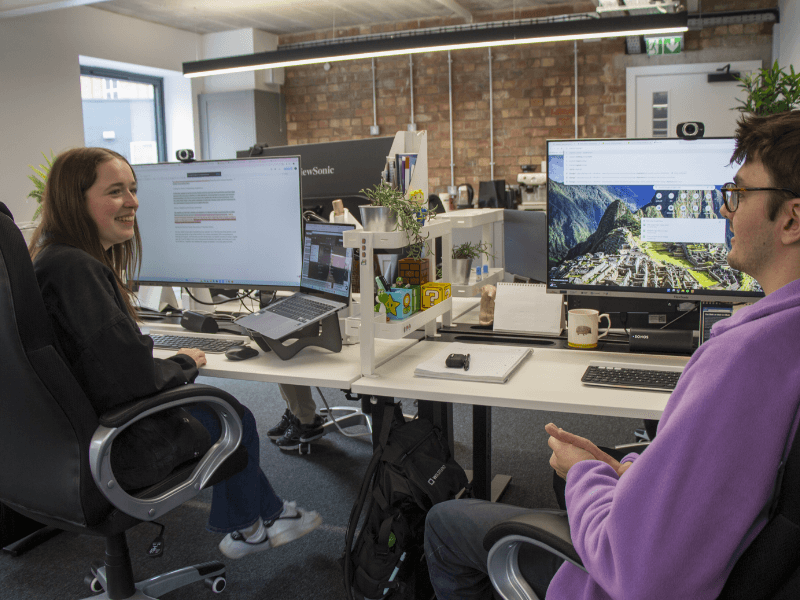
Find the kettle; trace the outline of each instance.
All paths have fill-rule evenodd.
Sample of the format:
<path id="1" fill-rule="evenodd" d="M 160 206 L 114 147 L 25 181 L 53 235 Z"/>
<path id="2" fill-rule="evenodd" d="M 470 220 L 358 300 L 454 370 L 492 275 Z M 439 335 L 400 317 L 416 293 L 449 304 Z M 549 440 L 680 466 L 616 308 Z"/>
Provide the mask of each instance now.
<path id="1" fill-rule="evenodd" d="M 462 209 L 471 207 L 473 202 L 474 191 L 471 185 L 467 183 L 459 185 L 457 189 L 456 204 L 457 208 Z"/>

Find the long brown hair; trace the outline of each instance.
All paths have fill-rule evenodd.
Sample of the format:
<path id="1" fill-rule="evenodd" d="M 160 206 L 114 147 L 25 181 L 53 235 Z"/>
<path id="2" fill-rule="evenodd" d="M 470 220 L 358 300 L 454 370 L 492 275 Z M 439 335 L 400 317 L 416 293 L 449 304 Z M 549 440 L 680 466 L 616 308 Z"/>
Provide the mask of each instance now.
<path id="1" fill-rule="evenodd" d="M 138 223 L 134 220 L 134 235 L 132 239 L 113 245 L 107 251 L 103 248 L 97 227 L 89 212 L 85 193 L 97 180 L 97 168 L 100 164 L 118 158 L 130 167 L 125 157 L 109 149 L 94 147 L 71 149 L 62 153 L 55 159 L 47 177 L 45 190 L 42 199 L 42 218 L 31 239 L 29 249 L 32 259 L 48 245 L 57 243 L 70 245 L 82 250 L 109 267 L 113 273 L 117 284 L 122 291 L 126 310 L 132 318 L 137 319 L 130 282 L 141 265 L 141 240 Z"/>

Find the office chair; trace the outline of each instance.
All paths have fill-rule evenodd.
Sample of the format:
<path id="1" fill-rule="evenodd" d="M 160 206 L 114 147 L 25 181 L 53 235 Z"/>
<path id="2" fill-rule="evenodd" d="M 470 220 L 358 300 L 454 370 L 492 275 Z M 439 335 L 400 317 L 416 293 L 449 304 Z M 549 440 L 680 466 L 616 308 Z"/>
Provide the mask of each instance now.
<path id="1" fill-rule="evenodd" d="M 11 509 L 38 522 L 64 530 L 106 537 L 105 565 L 93 567 L 92 592 L 106 591 L 92 598 L 127 599 L 153 598 L 200 579 L 219 591 L 225 587 L 224 564 L 215 562 L 192 566 L 134 584 L 125 531 L 144 521 L 152 521 L 198 494 L 203 489 L 243 469 L 247 463 L 247 450 L 239 445 L 242 433 L 241 406 L 230 394 L 210 386 L 190 384 L 120 406 L 98 416 L 60 355 L 24 240 L 5 205 L 0 203 L 0 386 L 0 457 L 0 501 Z M 204 455 L 177 468 L 165 479 L 145 489 L 127 492 L 118 485 L 111 468 L 110 448 L 118 433 L 143 417 L 187 403 L 213 411 L 220 419 L 222 435 Z"/>
<path id="2" fill-rule="evenodd" d="M 767 524 L 737 561 L 717 600 L 787 600 L 800 598 L 800 436 L 796 435 L 783 469 L 777 476 L 776 498 L 771 508 Z M 538 600 L 536 595 L 522 576 L 519 563 L 526 559 L 526 547 L 536 546 L 543 548 L 585 570 L 583 564 L 572 543 L 566 510 L 544 510 L 522 515 L 494 526 L 485 536 L 483 545 L 489 552 L 487 567 L 493 586 L 504 600 Z"/>

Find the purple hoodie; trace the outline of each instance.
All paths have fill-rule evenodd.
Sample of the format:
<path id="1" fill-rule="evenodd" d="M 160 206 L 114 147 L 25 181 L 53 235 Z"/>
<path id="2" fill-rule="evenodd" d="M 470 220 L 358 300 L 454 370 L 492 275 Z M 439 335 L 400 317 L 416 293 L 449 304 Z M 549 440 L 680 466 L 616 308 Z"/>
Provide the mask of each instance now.
<path id="1" fill-rule="evenodd" d="M 572 539 L 588 573 L 567 562 L 559 569 L 548 590 L 547 600 L 656 599 L 716 599 L 739 556 L 764 526 L 782 456 L 796 429 L 800 387 L 800 280 L 796 280 L 714 326 L 709 340 L 694 353 L 669 400 L 658 428 L 658 435 L 642 455 L 631 454 L 623 461 L 636 460 L 620 479 L 611 467 L 598 461 L 582 461 L 568 472 L 566 495 Z"/>

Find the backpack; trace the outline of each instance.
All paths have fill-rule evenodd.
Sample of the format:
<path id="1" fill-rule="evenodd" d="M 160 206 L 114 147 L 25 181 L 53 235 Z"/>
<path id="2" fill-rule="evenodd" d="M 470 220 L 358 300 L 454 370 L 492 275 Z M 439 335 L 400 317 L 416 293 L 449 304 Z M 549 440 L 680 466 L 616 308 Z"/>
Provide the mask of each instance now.
<path id="1" fill-rule="evenodd" d="M 345 588 L 349 600 L 378 600 L 407 587 L 404 581 L 416 574 L 424 564 L 423 543 L 425 516 L 434 504 L 453 498 L 469 484 L 464 470 L 452 457 L 445 437 L 439 428 L 432 425 L 429 420 L 418 418 L 406 422 L 399 404 L 385 408 L 380 437 L 349 518 L 343 558 Z M 362 528 L 354 545 L 353 540 L 362 512 L 366 515 Z M 424 584 L 429 586 L 426 569 Z"/>

